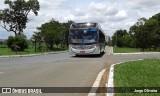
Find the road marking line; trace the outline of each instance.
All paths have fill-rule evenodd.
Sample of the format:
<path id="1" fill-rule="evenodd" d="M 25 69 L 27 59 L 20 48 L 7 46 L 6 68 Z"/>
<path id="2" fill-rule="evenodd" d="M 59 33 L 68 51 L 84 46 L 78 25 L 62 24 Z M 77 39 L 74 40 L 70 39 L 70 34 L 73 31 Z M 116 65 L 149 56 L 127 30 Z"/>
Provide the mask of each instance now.
<path id="1" fill-rule="evenodd" d="M 46 61 L 46 63 L 54 62 L 59 61 L 69 60 L 71 58 L 67 58 L 65 59 L 53 60 Z"/>
<path id="2" fill-rule="evenodd" d="M 47 63 L 52 62 L 57 60 L 49 60 L 51 61 L 46 61 Z"/>
<path id="3" fill-rule="evenodd" d="M 109 55 L 113 54 L 112 53 L 112 50 L 110 50 L 108 54 Z"/>
<path id="4" fill-rule="evenodd" d="M 88 94 L 88 96 L 96 96 L 96 91 L 97 91 L 100 84 L 100 82 L 104 73 L 106 70 L 107 69 L 104 69 L 100 72 L 99 73 L 90 91 Z"/>
<path id="5" fill-rule="evenodd" d="M 110 50 L 108 54 L 109 56 L 110 54 Z"/>
<path id="6" fill-rule="evenodd" d="M 113 55 L 133 55 L 146 54 L 150 54 L 148 55 L 153 54 L 160 54 L 160 52 L 136 52 L 132 53 L 113 53 Z"/>
<path id="7" fill-rule="evenodd" d="M 143 59 L 139 59 L 135 60 L 131 60 L 122 62 L 116 63 L 112 65 L 111 65 L 109 73 L 109 78 L 107 83 L 106 84 L 106 88 L 109 87 L 109 89 L 107 89 L 108 94 L 107 92 L 106 95 L 107 96 L 114 96 L 115 92 L 114 94 L 114 89 L 112 89 L 114 86 L 114 66 L 120 64 L 128 62 L 136 61 L 145 60 Z"/>

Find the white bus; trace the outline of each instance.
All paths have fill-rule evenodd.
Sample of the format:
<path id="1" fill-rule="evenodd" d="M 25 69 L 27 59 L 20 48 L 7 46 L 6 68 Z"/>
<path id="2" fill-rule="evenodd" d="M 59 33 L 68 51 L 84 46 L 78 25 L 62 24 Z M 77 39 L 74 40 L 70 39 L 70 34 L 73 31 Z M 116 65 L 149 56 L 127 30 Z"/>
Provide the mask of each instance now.
<path id="1" fill-rule="evenodd" d="M 105 44 L 106 39 L 105 41 L 105 35 L 100 26 L 98 23 L 74 23 L 72 24 L 71 24 L 69 32 L 69 51 L 71 55 L 83 55 L 98 54 L 102 54 L 100 53 L 104 52 L 106 43 Z"/>

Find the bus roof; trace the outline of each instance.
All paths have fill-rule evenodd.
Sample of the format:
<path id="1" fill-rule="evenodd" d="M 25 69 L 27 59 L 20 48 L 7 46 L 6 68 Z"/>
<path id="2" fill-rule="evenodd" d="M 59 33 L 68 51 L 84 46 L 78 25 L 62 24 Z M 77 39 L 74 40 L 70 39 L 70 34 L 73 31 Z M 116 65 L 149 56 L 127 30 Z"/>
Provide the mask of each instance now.
<path id="1" fill-rule="evenodd" d="M 86 22 L 82 23 L 75 23 L 71 24 L 71 28 L 88 28 L 92 27 L 97 28 L 98 27 L 98 23 L 95 23 Z"/>

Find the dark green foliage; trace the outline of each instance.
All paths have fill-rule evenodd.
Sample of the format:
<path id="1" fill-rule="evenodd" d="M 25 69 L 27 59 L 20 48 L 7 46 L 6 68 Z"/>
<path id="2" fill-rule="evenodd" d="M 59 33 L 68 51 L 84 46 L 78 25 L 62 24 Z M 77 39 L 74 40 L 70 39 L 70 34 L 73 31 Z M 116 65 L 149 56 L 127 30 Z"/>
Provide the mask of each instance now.
<path id="1" fill-rule="evenodd" d="M 111 37 L 108 37 L 108 42 L 106 42 L 106 45 L 111 46 L 112 46 L 112 42 Z"/>
<path id="2" fill-rule="evenodd" d="M 36 52 L 38 48 L 38 51 L 43 51 L 41 50 L 42 48 L 42 43 L 44 42 L 43 37 L 41 33 L 42 32 L 34 32 L 34 34 L 32 36 L 31 41 L 34 47 L 34 48 Z M 37 45 L 38 43 L 38 47 Z"/>
<path id="3" fill-rule="evenodd" d="M 148 20 L 144 18 L 140 18 L 132 27 L 131 25 L 129 32 L 125 32 L 124 30 L 117 30 L 115 33 L 112 37 L 112 41 L 113 45 L 117 45 L 119 47 L 126 47 L 139 48 L 142 50 L 140 51 L 145 51 L 147 49 L 151 50 L 152 49 L 157 50 L 158 47 L 160 51 L 160 13 L 159 13 L 155 15 L 148 19 Z M 124 33 L 126 34 L 123 34 Z"/>
<path id="4" fill-rule="evenodd" d="M 10 48 L 11 48 L 12 51 L 25 51 L 23 50 L 28 48 L 28 45 L 26 37 L 23 35 L 19 35 L 17 36 L 13 37 L 15 36 L 9 36 L 7 41 L 6 42 L 7 46 Z"/>
<path id="5" fill-rule="evenodd" d="M 160 48 L 160 26 L 158 22 L 159 22 L 157 18 L 156 20 L 156 16 L 158 19 L 160 16 L 160 15 L 155 15 L 152 17 L 148 19 L 150 20 L 147 20 L 143 18 L 139 19 L 137 23 L 133 26 L 130 29 L 130 33 L 135 34 L 133 35 L 136 40 L 136 44 L 138 48 L 139 47 L 141 50 L 142 51 L 146 50 L 144 49 L 149 49 L 154 48 L 156 50 L 159 46 Z"/>
<path id="6" fill-rule="evenodd" d="M 0 11 L 0 21 L 1 25 L 0 26 L 1 26 L 8 31 L 10 31 L 14 32 L 15 36 L 23 34 L 23 31 L 26 27 L 26 23 L 30 22 L 29 21 L 28 15 L 31 11 L 36 15 L 38 15 L 38 10 L 39 12 L 40 6 L 38 0 L 5 0 L 4 3 L 4 4 L 8 5 L 8 8 L 6 8 Z"/>
<path id="7" fill-rule="evenodd" d="M 37 44 L 36 44 L 37 42 L 39 47 L 40 46 L 42 45 L 40 44 L 44 42 L 46 45 L 48 50 L 53 50 L 53 46 L 55 45 L 57 46 L 61 45 L 62 48 L 66 48 L 64 47 L 68 45 L 68 39 L 70 24 L 74 23 L 72 22 L 74 21 L 69 21 L 66 23 L 60 23 L 60 22 L 53 19 L 49 22 L 45 23 L 41 25 L 42 26 L 37 28 L 38 32 L 34 32 L 36 33 L 32 36 L 32 40 L 35 46 L 35 51 L 37 48 Z"/>
<path id="8" fill-rule="evenodd" d="M 69 37 L 68 39 L 69 33 L 69 29 L 71 24 L 75 22 L 73 21 L 69 20 L 71 21 L 65 22 L 67 23 L 63 23 L 64 29 L 63 27 L 64 32 L 63 30 L 64 40 L 64 45 L 66 45 L 68 47 L 69 42 L 68 41 Z"/>
<path id="9" fill-rule="evenodd" d="M 119 47 L 125 47 L 123 46 L 127 47 L 125 43 L 126 35 L 128 35 L 127 31 L 125 30 L 117 30 L 112 37 L 112 41 L 113 45 L 115 45 Z"/>

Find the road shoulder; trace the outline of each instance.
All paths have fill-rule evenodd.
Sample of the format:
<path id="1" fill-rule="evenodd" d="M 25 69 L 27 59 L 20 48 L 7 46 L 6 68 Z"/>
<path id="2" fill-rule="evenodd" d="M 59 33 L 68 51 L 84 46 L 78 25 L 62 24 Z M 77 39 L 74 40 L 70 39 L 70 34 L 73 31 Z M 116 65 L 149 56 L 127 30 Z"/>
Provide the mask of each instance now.
<path id="1" fill-rule="evenodd" d="M 58 51 L 52 52 L 42 53 L 34 54 L 20 55 L 10 55 L 0 56 L 0 58 L 5 58 L 18 57 L 30 57 L 43 55 L 54 54 L 64 53 L 68 52 L 68 50 L 66 51 Z"/>

